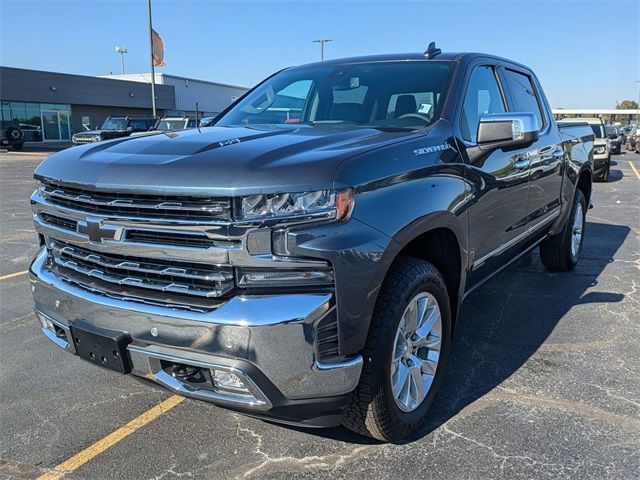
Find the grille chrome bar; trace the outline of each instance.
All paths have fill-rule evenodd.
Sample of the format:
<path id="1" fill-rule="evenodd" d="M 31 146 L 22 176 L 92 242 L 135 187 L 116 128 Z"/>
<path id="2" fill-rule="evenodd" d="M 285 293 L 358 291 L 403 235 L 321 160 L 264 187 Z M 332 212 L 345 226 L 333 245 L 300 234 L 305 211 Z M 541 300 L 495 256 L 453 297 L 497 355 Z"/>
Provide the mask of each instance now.
<path id="1" fill-rule="evenodd" d="M 232 269 L 228 267 L 209 267 L 202 265 L 171 263 L 162 264 L 146 260 L 100 253 L 56 241 L 50 241 L 49 246 L 53 262 L 59 267 L 77 274 L 75 279 L 81 286 L 85 277 L 94 278 L 112 284 L 207 298 L 217 298 L 232 290 L 234 285 Z"/>
<path id="2" fill-rule="evenodd" d="M 46 183 L 42 183 L 39 189 L 41 195 L 51 203 L 86 212 L 100 214 L 119 216 L 137 215 L 146 217 L 181 218 L 195 220 L 229 220 L 231 216 L 231 199 L 187 197 L 177 196 L 173 197 L 165 196 L 141 195 L 133 194 L 129 195 L 101 192 L 87 192 L 77 188 L 63 186 Z"/>

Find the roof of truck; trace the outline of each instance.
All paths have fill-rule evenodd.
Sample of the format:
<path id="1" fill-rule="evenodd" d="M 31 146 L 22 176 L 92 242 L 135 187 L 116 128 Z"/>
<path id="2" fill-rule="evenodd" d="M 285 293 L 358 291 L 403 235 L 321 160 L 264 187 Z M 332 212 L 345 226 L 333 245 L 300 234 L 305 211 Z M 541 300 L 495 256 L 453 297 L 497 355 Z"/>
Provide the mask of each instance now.
<path id="1" fill-rule="evenodd" d="M 415 52 L 411 53 L 387 54 L 372 55 L 331 59 L 299 66 L 304 67 L 327 65 L 339 65 L 357 63 L 392 62 L 405 61 L 453 61 L 458 62 L 478 57 L 491 58 L 496 60 L 508 62 L 529 69 L 524 65 L 515 61 L 490 54 L 475 52 L 442 52 L 431 59 L 425 58 L 425 53 Z"/>

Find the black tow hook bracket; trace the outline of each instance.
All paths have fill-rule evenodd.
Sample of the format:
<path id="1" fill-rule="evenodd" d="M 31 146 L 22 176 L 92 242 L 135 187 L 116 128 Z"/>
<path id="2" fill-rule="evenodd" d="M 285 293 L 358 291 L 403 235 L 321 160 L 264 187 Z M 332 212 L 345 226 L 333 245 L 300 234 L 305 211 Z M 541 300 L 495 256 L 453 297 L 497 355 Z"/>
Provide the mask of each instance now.
<path id="1" fill-rule="evenodd" d="M 175 378 L 182 380 L 187 380 L 193 377 L 195 377 L 201 372 L 201 368 L 185 365 L 177 364 L 173 366 L 171 371 L 171 375 Z"/>

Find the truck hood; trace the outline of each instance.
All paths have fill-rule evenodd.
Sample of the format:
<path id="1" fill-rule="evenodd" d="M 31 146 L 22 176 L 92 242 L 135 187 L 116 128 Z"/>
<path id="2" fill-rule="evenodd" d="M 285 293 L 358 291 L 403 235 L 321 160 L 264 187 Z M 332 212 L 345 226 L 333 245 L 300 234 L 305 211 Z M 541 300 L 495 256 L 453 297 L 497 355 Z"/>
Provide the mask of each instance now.
<path id="1" fill-rule="evenodd" d="M 331 126 L 302 126 L 298 128 L 213 127 L 132 138 L 127 138 L 74 147 L 52 155 L 37 168 L 35 175 L 37 179 L 46 179 L 72 185 L 122 193 L 137 193 L 233 196 L 246 194 L 317 190 L 331 188 L 337 166 L 348 157 L 417 135 L 412 131 L 391 132 L 370 128 Z"/>

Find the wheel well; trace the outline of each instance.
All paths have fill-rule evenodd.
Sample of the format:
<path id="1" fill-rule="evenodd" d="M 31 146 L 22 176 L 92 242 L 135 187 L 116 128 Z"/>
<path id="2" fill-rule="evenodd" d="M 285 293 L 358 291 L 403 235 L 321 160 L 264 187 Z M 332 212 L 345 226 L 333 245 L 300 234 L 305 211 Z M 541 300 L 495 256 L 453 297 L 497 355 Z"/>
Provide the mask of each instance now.
<path id="1" fill-rule="evenodd" d="M 450 230 L 446 228 L 439 228 L 424 233 L 414 239 L 401 250 L 398 255 L 416 257 L 427 261 L 435 266 L 443 277 L 449 296 L 454 327 L 457 316 L 458 306 L 458 295 L 460 283 L 461 269 L 461 261 L 460 248 L 455 234 Z"/>
<path id="2" fill-rule="evenodd" d="M 588 206 L 590 202 L 591 195 L 592 189 L 592 185 L 591 174 L 587 171 L 583 171 L 578 179 L 577 188 L 580 189 L 585 197 Z"/>

